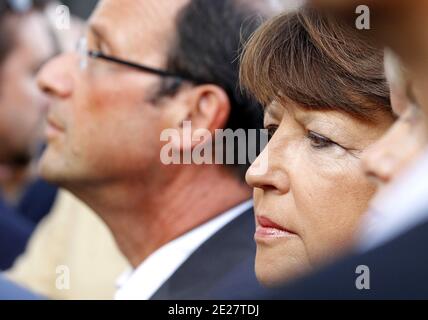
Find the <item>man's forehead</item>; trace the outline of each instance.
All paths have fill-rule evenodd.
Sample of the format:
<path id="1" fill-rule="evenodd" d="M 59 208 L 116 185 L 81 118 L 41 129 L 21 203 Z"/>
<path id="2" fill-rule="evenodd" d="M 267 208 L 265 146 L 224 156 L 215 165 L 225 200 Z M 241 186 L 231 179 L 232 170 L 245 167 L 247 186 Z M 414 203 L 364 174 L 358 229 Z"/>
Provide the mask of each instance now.
<path id="1" fill-rule="evenodd" d="M 113 43 L 118 47 L 127 51 L 130 59 L 129 54 L 139 52 L 146 51 L 150 48 L 155 51 L 162 51 L 169 46 L 170 39 L 176 27 L 176 17 L 180 10 L 190 3 L 191 0 L 101 0 L 90 19 L 89 24 L 91 28 Z"/>
<path id="2" fill-rule="evenodd" d="M 136 29 L 142 24 L 159 28 L 164 24 L 172 26 L 178 13 L 190 0 L 112 0 L 101 0 L 91 18 L 90 22 L 94 24 L 101 25 L 106 29 L 109 28 L 119 28 L 123 25 L 130 24 L 134 24 Z"/>

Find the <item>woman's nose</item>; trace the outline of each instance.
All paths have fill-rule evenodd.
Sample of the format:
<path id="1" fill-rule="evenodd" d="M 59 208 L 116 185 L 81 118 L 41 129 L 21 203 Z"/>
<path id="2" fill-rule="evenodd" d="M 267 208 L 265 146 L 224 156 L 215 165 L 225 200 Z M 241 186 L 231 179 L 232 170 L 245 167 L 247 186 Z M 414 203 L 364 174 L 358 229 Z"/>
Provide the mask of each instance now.
<path id="1" fill-rule="evenodd" d="M 276 190 L 282 193 L 288 193 L 290 182 L 285 165 L 286 161 L 282 158 L 279 162 L 276 156 L 282 156 L 277 154 L 271 149 L 270 142 L 249 168 L 246 174 L 246 181 L 251 187 L 265 190 Z"/>
<path id="2" fill-rule="evenodd" d="M 259 156 L 255 160 L 247 171 L 246 175 L 246 179 L 247 183 L 250 187 L 256 188 L 260 188 L 264 185 L 269 183 L 268 180 L 269 173 L 268 175 L 269 166 L 268 161 L 269 161 L 267 147 L 266 147 Z"/>

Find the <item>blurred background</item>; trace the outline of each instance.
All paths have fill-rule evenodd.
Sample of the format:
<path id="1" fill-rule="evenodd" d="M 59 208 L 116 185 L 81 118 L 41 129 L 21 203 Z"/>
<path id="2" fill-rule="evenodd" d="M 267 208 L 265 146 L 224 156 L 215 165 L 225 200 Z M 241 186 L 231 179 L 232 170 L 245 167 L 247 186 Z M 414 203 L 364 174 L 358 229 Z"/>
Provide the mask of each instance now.
<path id="1" fill-rule="evenodd" d="M 47 98 L 39 89 L 37 82 L 37 74 L 46 61 L 63 52 L 74 50 L 83 31 L 84 24 L 99 0 L 0 0 L 0 276 L 3 271 L 16 282 L 44 296 L 60 299 L 87 298 L 108 299 L 112 297 L 115 290 L 115 279 L 128 266 L 115 246 L 110 234 L 90 210 L 72 196 L 41 179 L 38 174 L 37 163 L 45 144 L 43 131 L 48 103 Z M 96 245 L 104 250 L 94 256 L 91 251 L 86 257 L 75 259 L 73 252 L 85 252 L 76 247 L 88 248 L 87 243 L 76 241 L 73 236 L 75 228 L 82 221 L 90 234 L 97 234 L 96 238 L 101 241 Z M 76 271 L 79 275 L 70 290 L 59 290 L 56 286 L 56 267 L 64 264 Z M 69 6 L 71 17 L 69 26 L 64 28 L 58 27 L 58 7 L 61 3 Z M 109 261 L 110 266 L 94 276 L 84 270 L 102 267 L 94 261 Z M 73 261 L 88 261 L 83 265 L 76 265 Z M 65 247 L 70 250 L 56 249 Z M 81 237 L 83 232 L 77 232 Z"/>
<path id="2" fill-rule="evenodd" d="M 96 6 L 98 0 L 86 0 L 84 1 L 68 0 L 61 1 L 70 8 L 71 12 L 71 13 L 84 19 L 87 19 L 95 6 Z"/>

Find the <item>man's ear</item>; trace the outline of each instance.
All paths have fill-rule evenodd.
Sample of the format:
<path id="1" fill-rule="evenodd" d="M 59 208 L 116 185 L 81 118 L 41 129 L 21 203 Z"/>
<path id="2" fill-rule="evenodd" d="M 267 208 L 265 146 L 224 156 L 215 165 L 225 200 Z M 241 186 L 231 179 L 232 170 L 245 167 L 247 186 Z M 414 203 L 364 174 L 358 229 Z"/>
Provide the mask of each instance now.
<path id="1" fill-rule="evenodd" d="M 216 129 L 223 129 L 227 123 L 231 110 L 231 106 L 229 98 L 226 92 L 219 86 L 207 84 L 208 85 L 201 85 L 187 90 L 185 99 L 187 107 L 187 112 L 182 114 L 181 122 L 179 126 L 181 131 L 182 136 L 191 134 L 192 140 L 191 145 L 188 143 L 181 145 L 182 150 L 192 148 L 196 145 L 203 143 L 209 133 L 214 140 L 214 134 Z"/>
<path id="2" fill-rule="evenodd" d="M 205 129 L 213 133 L 214 133 L 216 129 L 221 129 L 225 127 L 231 111 L 231 107 L 229 98 L 225 90 L 215 85 L 205 85 L 194 88 L 189 98 L 191 106 L 193 106 L 189 115 L 190 121 L 192 122 L 192 126 L 196 129 Z"/>

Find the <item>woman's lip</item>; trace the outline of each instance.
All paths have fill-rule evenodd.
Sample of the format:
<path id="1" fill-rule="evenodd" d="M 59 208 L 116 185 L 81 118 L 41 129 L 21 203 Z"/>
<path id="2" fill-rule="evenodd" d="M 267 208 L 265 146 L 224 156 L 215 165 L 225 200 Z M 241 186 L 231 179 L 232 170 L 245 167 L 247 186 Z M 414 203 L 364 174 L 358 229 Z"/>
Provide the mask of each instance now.
<path id="1" fill-rule="evenodd" d="M 294 236 L 296 235 L 295 233 L 281 226 L 267 218 L 262 216 L 257 216 L 257 220 L 258 224 L 255 234 L 255 238 L 278 238 Z"/>
<path id="2" fill-rule="evenodd" d="M 274 228 L 270 228 L 266 227 L 258 226 L 255 233 L 255 238 L 278 238 L 289 237 L 296 234 L 291 233 L 287 231 Z"/>
<path id="3" fill-rule="evenodd" d="M 257 219 L 258 223 L 261 227 L 275 229 L 286 231 L 288 231 L 283 227 L 269 219 L 269 218 L 262 216 L 257 216 Z"/>

